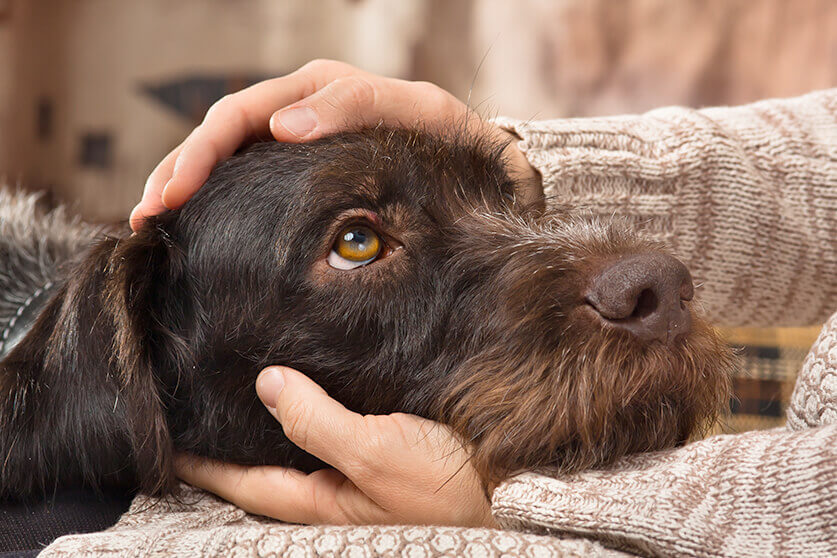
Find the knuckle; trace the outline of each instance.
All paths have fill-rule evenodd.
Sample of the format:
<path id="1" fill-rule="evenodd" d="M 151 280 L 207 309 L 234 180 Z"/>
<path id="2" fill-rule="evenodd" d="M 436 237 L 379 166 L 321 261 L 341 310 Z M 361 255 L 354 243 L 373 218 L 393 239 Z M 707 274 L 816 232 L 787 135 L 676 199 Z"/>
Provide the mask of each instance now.
<path id="1" fill-rule="evenodd" d="M 412 84 L 421 91 L 427 93 L 435 93 L 443 90 L 431 82 L 427 81 L 416 81 Z"/>
<path id="2" fill-rule="evenodd" d="M 450 102 L 450 94 L 438 86 L 430 82 L 425 81 L 413 82 L 416 93 L 423 99 L 425 103 L 440 107 L 447 106 Z"/>
<path id="3" fill-rule="evenodd" d="M 283 430 L 288 438 L 296 445 L 305 450 L 307 445 L 312 413 L 311 407 L 303 401 L 294 401 L 288 407 L 284 415 L 282 423 Z"/>
<path id="4" fill-rule="evenodd" d="M 302 66 L 299 70 L 304 72 L 315 73 L 337 69 L 342 67 L 343 63 L 334 60 L 319 58 L 310 61 Z"/>
<path id="5" fill-rule="evenodd" d="M 375 105 L 376 92 L 375 87 L 368 80 L 358 76 L 353 76 L 338 79 L 333 82 L 336 91 L 339 91 L 339 96 L 350 110 L 356 111 L 368 108 Z"/>
<path id="6" fill-rule="evenodd" d="M 348 486 L 352 484 L 348 477 L 344 477 L 339 483 L 334 496 L 332 523 L 338 522 L 357 525 L 370 523 L 370 518 L 365 515 L 362 511 L 362 507 L 358 506 L 356 496 L 356 490 Z"/>
<path id="7" fill-rule="evenodd" d="M 392 452 L 391 433 L 391 427 L 386 416 L 368 415 L 363 417 L 363 425 L 362 430 L 365 436 L 357 442 L 360 450 L 356 452 L 356 468 L 353 472 L 357 475 L 374 476 L 387 467 L 387 458 Z"/>
<path id="8" fill-rule="evenodd" d="M 210 106 L 206 113 L 203 121 L 204 123 L 212 119 L 226 111 L 228 107 L 234 104 L 235 100 L 235 93 L 227 94 Z"/>
<path id="9" fill-rule="evenodd" d="M 310 484 L 308 502 L 310 502 L 312 518 L 318 523 L 323 523 L 327 522 L 327 518 L 331 518 L 334 514 L 332 509 L 334 504 L 331 494 L 323 490 L 321 482 L 314 482 Z"/>

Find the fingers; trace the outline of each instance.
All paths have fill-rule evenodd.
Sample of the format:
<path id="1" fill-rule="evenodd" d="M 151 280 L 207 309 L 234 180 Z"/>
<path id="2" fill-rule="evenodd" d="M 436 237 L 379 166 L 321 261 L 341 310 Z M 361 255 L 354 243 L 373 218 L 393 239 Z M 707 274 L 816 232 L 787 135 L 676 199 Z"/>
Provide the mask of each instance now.
<path id="1" fill-rule="evenodd" d="M 259 396 L 268 409 L 281 424 L 287 438 L 300 448 L 348 474 L 357 469 L 362 460 L 359 439 L 365 435 L 364 421 L 362 416 L 349 410 L 332 398 L 319 386 L 303 374 L 288 368 L 271 367 L 264 370 L 257 380 L 256 387 Z"/>
<path id="2" fill-rule="evenodd" d="M 181 145 L 166 157 L 149 176 L 141 202 L 132 212 L 130 223 L 135 230 L 141 225 L 144 217 L 180 207 L 203 185 L 215 164 L 227 158 L 250 139 L 267 139 L 271 133 L 279 141 L 296 142 L 307 141 L 340 131 L 374 126 L 380 123 L 394 127 L 410 126 L 419 123 L 426 127 L 453 122 L 463 116 L 470 121 L 470 114 L 464 104 L 437 86 L 424 82 L 412 82 L 375 76 L 339 62 L 318 60 L 310 63 L 289 75 L 259 83 L 222 99 L 212 106 L 201 125 L 192 132 Z"/>
<path id="3" fill-rule="evenodd" d="M 264 91 L 246 89 L 238 93 L 226 97 L 214 105 L 207 114 L 202 124 L 191 133 L 184 143 L 183 147 L 174 164 L 171 175 L 161 190 L 162 202 L 169 209 L 178 208 L 195 193 L 206 180 L 215 164 L 229 157 L 248 139 L 267 136 L 266 118 L 268 118 L 269 108 L 277 105 L 267 105 L 271 96 L 259 97 Z M 263 86 L 276 85 L 266 81 Z"/>
<path id="4" fill-rule="evenodd" d="M 247 467 L 220 463 L 215 461 L 188 456 L 179 456 L 176 462 L 177 475 L 188 483 L 211 492 L 233 503 L 250 513 L 268 516 L 287 522 L 311 524 L 339 524 L 382 523 L 387 522 L 387 514 L 360 491 L 341 473 L 333 469 L 326 469 L 307 474 L 295 470 L 278 467 Z"/>
<path id="5" fill-rule="evenodd" d="M 447 428 L 415 416 L 402 414 L 361 416 L 346 409 L 303 374 L 287 368 L 272 367 L 264 370 L 257 380 L 257 392 L 273 416 L 280 421 L 288 438 L 304 450 L 339 468 L 306 474 L 280 467 L 242 467 L 193 458 L 178 459 L 177 474 L 188 482 L 217 494 L 250 512 L 299 523 L 365 524 L 374 523 L 421 523 L 477 526 L 491 524 L 490 506 L 478 474 L 470 467 L 467 451 Z"/>
<path id="6" fill-rule="evenodd" d="M 203 183 L 216 163 L 229 157 L 249 138 L 269 139 L 269 116 L 279 107 L 285 106 L 309 95 L 330 81 L 357 70 L 346 64 L 328 61 L 315 61 L 286 76 L 261 82 L 221 99 L 208 112 L 202 124 L 187 139 L 174 167 L 172 175 L 163 189 L 162 199 L 167 208 L 177 208 L 190 198 Z"/>
<path id="7" fill-rule="evenodd" d="M 241 145 L 254 138 L 267 138 L 271 133 L 277 140 L 290 142 L 309 141 L 338 131 L 382 124 L 395 127 L 420 123 L 430 126 L 468 114 L 466 107 L 454 97 L 437 86 L 423 82 L 411 82 L 374 76 L 340 62 L 317 60 L 286 76 L 259 83 L 222 99 L 212 106 L 201 125 L 193 131 L 179 147 L 171 153 L 157 166 L 148 179 L 142 200 L 132 213 L 131 226 L 135 229 L 141 226 L 143 216 L 154 215 L 164 210 L 178 208 L 200 188 L 216 163 L 232 155 Z"/>
<path id="8" fill-rule="evenodd" d="M 190 134 L 180 147 L 171 153 L 157 166 L 148 179 L 142 200 L 132 214 L 131 224 L 135 229 L 141 222 L 141 215 L 154 215 L 168 208 L 178 208 L 199 189 L 216 163 L 230 156 L 249 138 L 269 138 L 269 118 L 274 111 L 309 95 L 329 82 L 341 76 L 361 72 L 345 63 L 323 60 L 315 60 L 287 76 L 261 82 L 236 93 L 224 97 L 212 106 L 200 126 Z"/>
<path id="9" fill-rule="evenodd" d="M 336 79 L 306 98 L 273 114 L 270 121 L 270 128 L 273 135 L 278 141 L 295 142 L 308 141 L 341 131 L 374 126 L 380 123 L 390 126 L 409 126 L 420 122 L 425 125 L 447 121 L 467 113 L 466 107 L 453 96 L 433 84 L 390 79 L 364 74 L 355 74 Z"/>
<path id="10" fill-rule="evenodd" d="M 130 227 L 135 231 L 139 230 L 146 217 L 162 213 L 166 208 L 161 199 L 163 187 L 174 171 L 176 161 L 183 148 L 184 142 L 182 142 L 159 163 L 146 181 L 142 198 L 140 202 L 132 211 L 129 218 Z"/>

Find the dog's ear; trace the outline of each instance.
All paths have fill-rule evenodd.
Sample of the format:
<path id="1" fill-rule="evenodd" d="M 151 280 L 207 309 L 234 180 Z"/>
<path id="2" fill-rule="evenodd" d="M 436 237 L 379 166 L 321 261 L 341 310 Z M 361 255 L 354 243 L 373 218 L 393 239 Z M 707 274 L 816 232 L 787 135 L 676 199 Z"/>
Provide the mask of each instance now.
<path id="1" fill-rule="evenodd" d="M 94 243 L 79 260 L 66 268 L 55 293 L 24 338 L 0 364 L 0 452 L 5 457 L 0 472 L 0 497 L 22 498 L 42 496 L 61 486 L 137 486 L 145 493 L 157 495 L 172 493 L 177 485 L 174 472 L 172 443 L 166 421 L 165 392 L 158 359 L 173 352 L 160 332 L 164 303 L 179 269 L 176 250 L 161 227 L 146 226 L 140 233 L 128 238 L 106 237 Z"/>
<path id="2" fill-rule="evenodd" d="M 167 426 L 163 384 L 158 366 L 161 355 L 169 355 L 167 340 L 160 336 L 161 310 L 178 271 L 176 250 L 161 227 L 149 227 L 129 238 L 106 237 L 93 244 L 81 259 L 66 268 L 55 295 L 51 298 L 28 333 L 0 364 L 0 453 L 5 456 L 0 472 L 0 497 L 23 498 L 48 494 L 60 486 L 137 486 L 144 492 L 156 495 L 172 493 L 177 485 L 174 472 L 172 442 Z"/>
<path id="3" fill-rule="evenodd" d="M 116 244 L 108 261 L 103 300 L 104 309 L 111 318 L 114 330 L 111 365 L 120 379 L 120 396 L 124 401 L 131 446 L 140 488 L 147 493 L 157 495 L 171 493 L 176 485 L 173 466 L 173 446 L 166 419 L 164 371 L 156 369 L 164 362 L 171 366 L 176 360 L 170 353 L 183 348 L 167 325 L 170 321 L 163 315 L 172 310 L 165 305 L 172 303 L 170 294 L 182 276 L 182 256 L 166 231 L 156 220 L 152 220 L 140 231 Z"/>

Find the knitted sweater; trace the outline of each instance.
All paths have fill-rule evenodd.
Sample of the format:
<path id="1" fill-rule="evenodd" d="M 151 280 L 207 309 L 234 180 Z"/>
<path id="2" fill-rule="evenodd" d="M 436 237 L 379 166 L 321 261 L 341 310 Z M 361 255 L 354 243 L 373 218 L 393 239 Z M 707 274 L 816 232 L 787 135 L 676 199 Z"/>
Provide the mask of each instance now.
<path id="1" fill-rule="evenodd" d="M 804 363 L 788 412 L 788 428 L 709 438 L 677 449 L 627 457 L 608 470 L 554 477 L 525 473 L 500 485 L 493 494 L 493 513 L 503 530 L 432 527 L 303 527 L 286 525 L 251 516 L 209 495 L 191 503 L 191 488 L 180 503 L 151 505 L 140 496 L 115 527 L 101 533 L 63 537 L 46 549 L 43 556 L 67 556 L 85 553 L 199 555 L 242 553 L 265 555 L 496 555 L 613 556 L 629 552 L 650 555 L 836 555 L 837 545 L 837 313 L 827 323 Z M 806 325 L 824 322 L 837 307 L 837 89 L 788 100 L 772 100 L 741 107 L 698 110 L 666 108 L 638 116 L 533 122 L 498 119 L 498 123 L 517 133 L 529 161 L 540 171 L 549 203 L 580 206 L 595 214 L 624 216 L 654 236 L 667 241 L 692 270 L 709 318 L 726 325 Z"/>

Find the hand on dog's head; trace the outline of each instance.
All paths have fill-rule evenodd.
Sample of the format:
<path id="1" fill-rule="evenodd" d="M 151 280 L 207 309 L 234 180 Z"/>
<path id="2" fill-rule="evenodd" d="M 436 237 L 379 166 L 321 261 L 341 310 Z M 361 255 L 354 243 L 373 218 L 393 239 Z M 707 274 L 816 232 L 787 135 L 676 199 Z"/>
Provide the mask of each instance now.
<path id="1" fill-rule="evenodd" d="M 361 413 L 407 412 L 447 422 L 471 448 L 475 466 L 487 482 L 495 482 L 519 470 L 552 467 L 570 470 L 601 465 L 628 453 L 658 449 L 682 443 L 726 402 L 731 355 L 709 327 L 695 317 L 688 332 L 664 341 L 641 336 L 591 309 L 590 283 L 616 260 L 663 250 L 620 226 L 517 203 L 514 184 L 504 170 L 501 145 L 475 138 L 381 129 L 335 136 L 307 144 L 258 143 L 218 166 L 205 186 L 184 208 L 152 218 L 135 236 L 103 239 L 76 265 L 34 329 L 2 365 L 25 379 L 29 399 L 21 408 L 7 410 L 13 428 L 26 429 L 30 440 L 15 449 L 8 434 L 2 441 L 11 461 L 2 472 L 5 494 L 38 492 L 55 484 L 135 483 L 148 493 L 167 494 L 176 486 L 172 466 L 173 450 L 244 464 L 279 464 L 311 471 L 323 464 L 286 441 L 280 425 L 260 406 L 253 385 L 260 369 L 277 363 L 302 370 L 348 408 Z M 6 381 L 7 396 L 12 399 L 24 383 Z M 49 418 L 31 418 L 44 403 L 52 407 Z M 36 473 L 31 482 L 22 480 L 27 461 Z"/>

